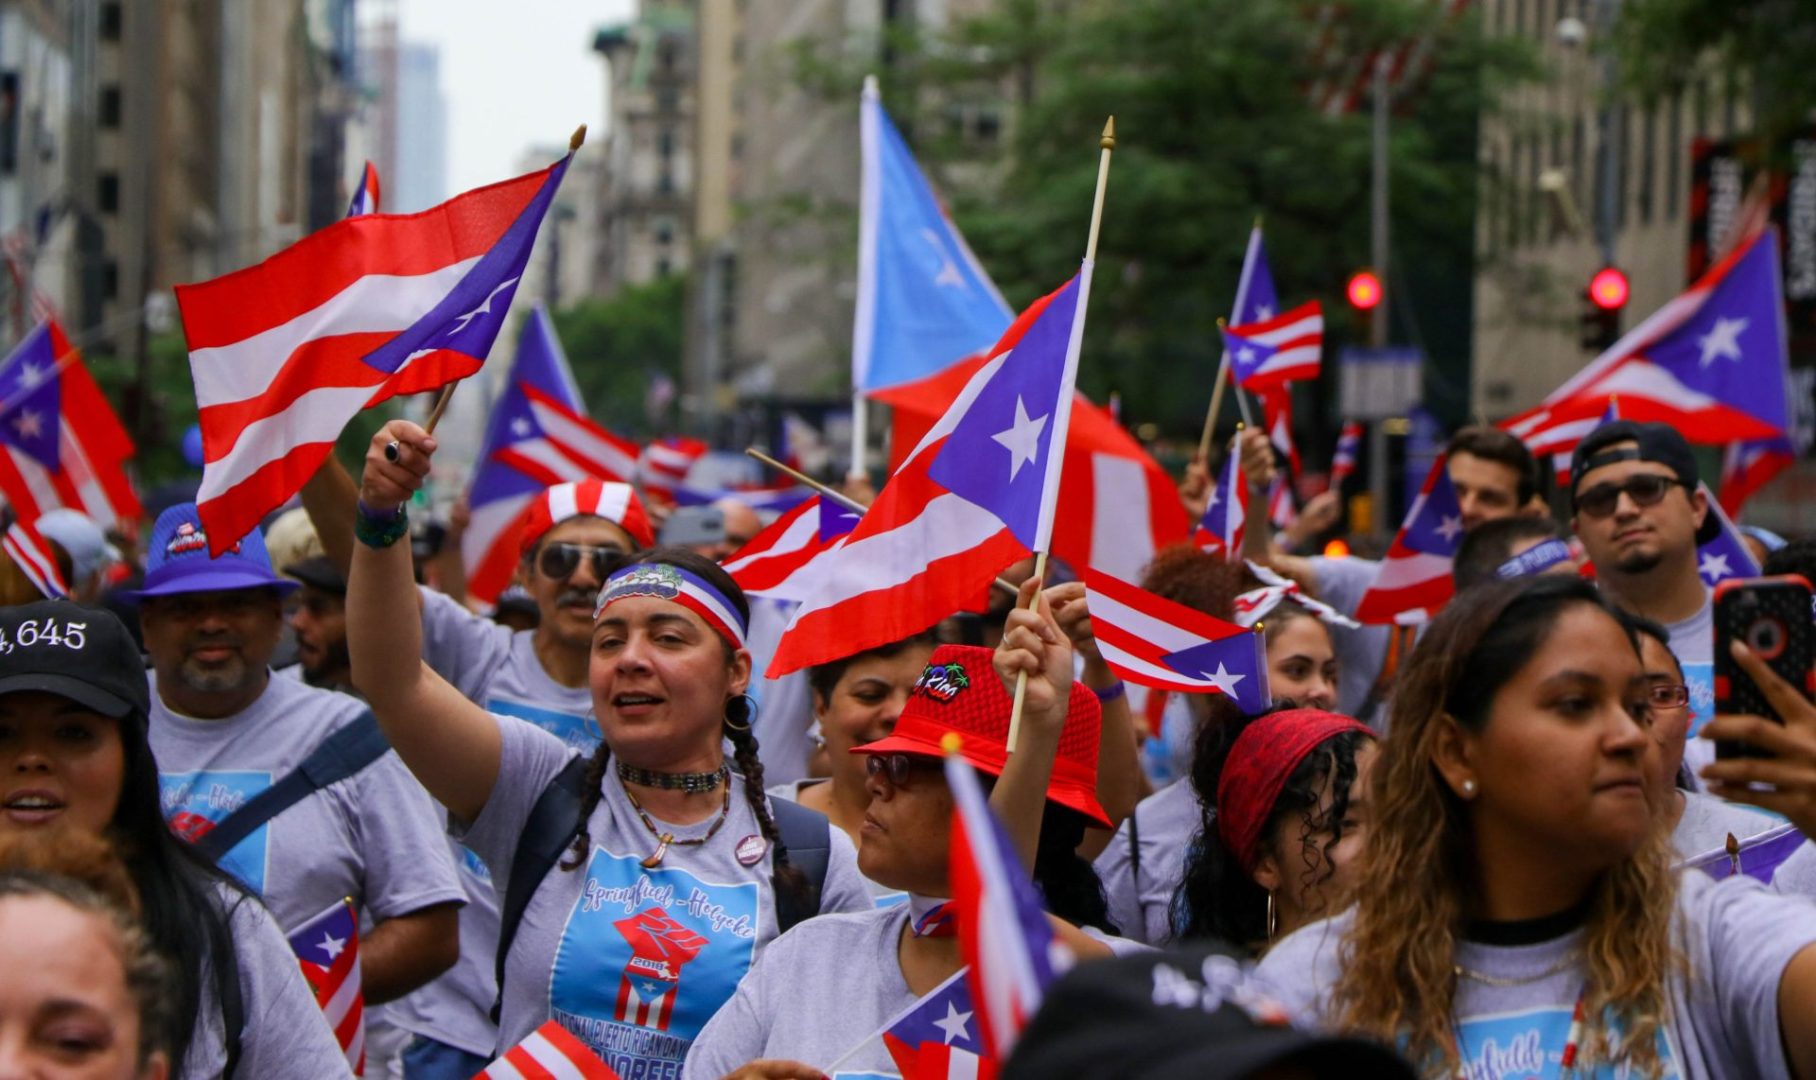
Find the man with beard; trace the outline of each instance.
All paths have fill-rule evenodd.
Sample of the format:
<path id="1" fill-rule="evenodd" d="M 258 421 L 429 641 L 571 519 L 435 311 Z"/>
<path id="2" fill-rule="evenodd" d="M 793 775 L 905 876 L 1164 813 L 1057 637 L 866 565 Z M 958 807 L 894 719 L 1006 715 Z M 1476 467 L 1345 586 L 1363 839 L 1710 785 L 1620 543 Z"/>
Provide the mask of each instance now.
<path id="1" fill-rule="evenodd" d="M 295 674 L 311 686 L 354 695 L 346 634 L 345 611 L 346 581 L 331 560 L 319 554 L 284 567 L 285 574 L 301 583 L 288 619 L 295 638 L 297 663 L 294 669 L 281 669 L 280 674 Z"/>
<path id="2" fill-rule="evenodd" d="M 153 688 L 148 738 L 159 765 L 162 805 L 174 831 L 199 843 L 234 812 L 293 774 L 323 742 L 350 725 L 372 722 L 359 700 L 274 676 L 267 666 L 282 631 L 281 597 L 297 585 L 273 573 L 262 535 L 255 529 L 218 558 L 210 557 L 208 537 L 193 502 L 166 509 L 153 528 L 139 610 Z M 262 897 L 282 927 L 296 927 L 350 896 L 364 913 L 359 955 L 365 1001 L 372 1005 L 405 995 L 453 965 L 458 955 L 457 908 L 465 900 L 432 802 L 392 751 L 344 779 L 316 787 L 239 840 L 220 857 L 220 864 Z"/>

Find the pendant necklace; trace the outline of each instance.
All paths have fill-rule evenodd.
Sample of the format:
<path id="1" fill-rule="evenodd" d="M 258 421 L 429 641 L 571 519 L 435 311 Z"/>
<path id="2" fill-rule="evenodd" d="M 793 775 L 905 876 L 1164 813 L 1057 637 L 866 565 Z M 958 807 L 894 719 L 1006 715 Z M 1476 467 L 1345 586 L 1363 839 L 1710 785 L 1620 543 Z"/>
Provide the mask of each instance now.
<path id="1" fill-rule="evenodd" d="M 654 869 L 661 865 L 671 846 L 700 846 L 711 840 L 725 823 L 728 817 L 731 800 L 731 786 L 729 782 L 729 769 L 723 766 L 720 771 L 723 799 L 720 814 L 703 836 L 687 839 L 677 839 L 669 832 L 660 830 L 628 786 L 620 785 L 645 827 L 658 841 L 656 848 L 639 862 L 645 869 Z"/>

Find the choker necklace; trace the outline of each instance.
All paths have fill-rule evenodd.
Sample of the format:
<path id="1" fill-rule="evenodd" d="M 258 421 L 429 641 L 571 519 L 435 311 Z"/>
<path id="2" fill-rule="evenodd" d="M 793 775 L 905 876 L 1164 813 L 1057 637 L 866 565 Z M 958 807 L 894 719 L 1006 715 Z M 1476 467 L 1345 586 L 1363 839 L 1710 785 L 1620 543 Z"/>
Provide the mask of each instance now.
<path id="1" fill-rule="evenodd" d="M 687 839 L 675 839 L 671 833 L 660 830 L 628 787 L 621 787 L 643 824 L 659 842 L 653 852 L 640 861 L 640 865 L 648 870 L 660 866 L 670 846 L 700 846 L 712 839 L 725 823 L 728 817 L 731 800 L 728 768 L 722 766 L 717 775 L 725 790 L 720 814 L 703 836 Z"/>
<path id="2" fill-rule="evenodd" d="M 644 769 L 618 760 L 616 767 L 619 778 L 623 781 L 649 787 L 693 793 L 709 792 L 718 788 L 724 775 L 724 768 L 708 772 L 692 772 L 670 773 Z"/>

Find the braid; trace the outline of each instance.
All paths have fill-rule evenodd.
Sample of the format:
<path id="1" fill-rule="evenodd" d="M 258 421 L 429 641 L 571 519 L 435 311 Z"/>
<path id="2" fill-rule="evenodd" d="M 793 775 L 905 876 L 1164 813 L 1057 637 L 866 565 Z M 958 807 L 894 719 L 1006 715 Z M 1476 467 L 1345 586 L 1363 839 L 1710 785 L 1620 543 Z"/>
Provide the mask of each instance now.
<path id="1" fill-rule="evenodd" d="M 564 861 L 558 865 L 564 872 L 578 869 L 585 861 L 591 845 L 590 834 L 587 823 L 602 797 L 602 788 L 611 752 L 609 745 L 602 740 L 596 749 L 588 767 L 582 789 L 583 793 L 578 829 L 571 851 L 571 861 Z"/>
<path id="2" fill-rule="evenodd" d="M 809 886 L 804 874 L 790 862 L 785 844 L 771 814 L 764 786 L 764 770 L 758 752 L 758 742 L 750 726 L 754 718 L 754 710 L 748 697 L 741 696 L 728 702 L 724 730 L 734 749 L 733 761 L 735 768 L 744 778 L 746 799 L 764 837 L 771 845 L 774 874 L 778 887 L 787 888 L 797 899 L 805 899 Z"/>

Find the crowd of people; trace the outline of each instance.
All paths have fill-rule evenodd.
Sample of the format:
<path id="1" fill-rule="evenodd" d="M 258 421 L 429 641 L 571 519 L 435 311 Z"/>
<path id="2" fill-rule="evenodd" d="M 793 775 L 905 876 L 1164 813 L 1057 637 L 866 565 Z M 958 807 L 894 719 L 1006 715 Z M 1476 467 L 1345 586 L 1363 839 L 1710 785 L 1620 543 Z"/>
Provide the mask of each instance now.
<path id="1" fill-rule="evenodd" d="M 1156 554 L 1139 584 L 1152 594 L 1259 633 L 1269 700 L 1249 712 L 1223 693 L 1153 696 L 1123 682 L 1094 637 L 1087 589 L 1056 562 L 1004 568 L 1020 590 L 974 616 L 777 679 L 763 677 L 788 608 L 745 593 L 720 564 L 763 526 L 748 506 L 676 514 L 609 480 L 559 484 L 533 497 L 517 525 L 521 557 L 511 598 L 483 611 L 466 602 L 458 566 L 411 545 L 410 506 L 434 467 L 436 438 L 401 419 L 374 435 L 357 479 L 331 458 L 289 513 L 216 555 L 194 504 L 170 506 L 149 526 L 141 567 L 78 513 L 41 517 L 72 595 L 46 600 L 0 555 L 0 1020 L 0 1075 L 109 1078 L 370 1076 L 465 1080 L 554 1020 L 626 1080 L 901 1076 L 882 1030 L 962 971 L 949 856 L 955 797 L 942 761 L 954 751 L 974 768 L 1062 943 L 1075 958 L 997 1069 L 1006 1076 L 1816 1077 L 1816 847 L 1816 704 L 1743 644 L 1729 655 L 1762 689 L 1776 716 L 1714 715 L 1716 633 L 1696 548 L 1712 521 L 1693 452 L 1670 426 L 1611 420 L 1584 438 L 1554 499 L 1524 444 L 1495 428 L 1464 428 L 1444 457 L 1461 515 L 1453 598 L 1423 627 L 1362 624 L 1354 615 L 1381 564 L 1299 550 L 1336 520 L 1336 492 L 1310 500 L 1290 536 L 1266 527 L 1275 460 L 1265 431 L 1243 432 L 1235 449 L 1255 500 L 1239 553 L 1181 545 Z M 290 937 L 340 903 L 353 905 L 363 1014 L 331 1022 L 302 974 Z M 1816 576 L 1816 544 L 1754 532 L 1766 572 Z M 1794 849 L 1768 872 L 1740 872 L 1747 843 L 1790 835 Z M 946 1044 L 976 1044 L 978 1017 L 955 1010 L 941 1023 Z M 1210 472 L 1197 462 L 1179 491 L 1202 511 Z M 1761 756 L 1716 758 L 1716 739 L 1754 746 Z"/>

